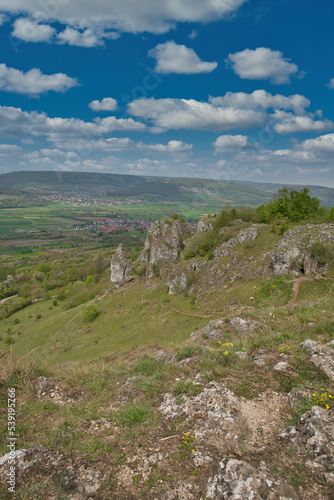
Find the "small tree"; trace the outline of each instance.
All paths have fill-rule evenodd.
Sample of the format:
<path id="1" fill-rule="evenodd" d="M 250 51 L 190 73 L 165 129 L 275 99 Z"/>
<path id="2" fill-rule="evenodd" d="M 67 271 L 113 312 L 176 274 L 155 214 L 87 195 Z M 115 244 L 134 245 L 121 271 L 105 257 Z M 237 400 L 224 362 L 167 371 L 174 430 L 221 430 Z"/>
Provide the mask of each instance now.
<path id="1" fill-rule="evenodd" d="M 85 310 L 83 314 L 83 319 L 85 323 L 89 323 L 95 320 L 99 314 L 97 310 L 94 306 L 88 306 Z"/>

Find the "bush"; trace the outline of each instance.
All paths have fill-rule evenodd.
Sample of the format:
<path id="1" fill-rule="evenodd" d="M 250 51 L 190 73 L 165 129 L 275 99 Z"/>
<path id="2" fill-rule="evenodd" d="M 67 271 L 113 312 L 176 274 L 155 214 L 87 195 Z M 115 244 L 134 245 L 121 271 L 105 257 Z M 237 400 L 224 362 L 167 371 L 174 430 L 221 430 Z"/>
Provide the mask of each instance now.
<path id="1" fill-rule="evenodd" d="M 321 242 L 319 241 L 314 243 L 311 247 L 311 253 L 312 257 L 316 259 L 320 265 L 324 265 L 328 263 L 332 263 L 334 260 L 334 245 L 332 244 Z"/>
<path id="2" fill-rule="evenodd" d="M 94 321 L 97 317 L 99 313 L 98 313 L 97 309 L 93 306 L 88 306 L 85 310 L 83 314 L 83 319 L 85 323 L 89 323 Z"/>
<path id="3" fill-rule="evenodd" d="M 278 231 L 280 235 L 282 235 L 289 230 L 289 226 L 284 222 L 279 226 Z"/>

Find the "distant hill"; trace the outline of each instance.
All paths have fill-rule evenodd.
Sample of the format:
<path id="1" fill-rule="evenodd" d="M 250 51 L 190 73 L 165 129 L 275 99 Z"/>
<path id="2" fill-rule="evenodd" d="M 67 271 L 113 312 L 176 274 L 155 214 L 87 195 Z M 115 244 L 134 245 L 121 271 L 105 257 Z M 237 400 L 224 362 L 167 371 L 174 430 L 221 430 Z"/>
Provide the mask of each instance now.
<path id="1" fill-rule="evenodd" d="M 205 203 L 214 200 L 233 206 L 241 205 L 255 207 L 269 202 L 275 192 L 286 185 L 282 184 L 264 183 L 245 181 L 225 181 L 209 179 L 185 178 L 175 178 L 113 174 L 70 172 L 44 171 L 40 172 L 32 171 L 24 171 L 0 174 L 0 194 L 16 194 L 20 191 L 25 191 L 29 188 L 34 187 L 43 191 L 48 189 L 61 191 L 70 190 L 77 191 L 81 189 L 102 189 L 106 196 L 121 198 L 141 198 L 155 203 L 164 202 Z M 334 206 L 334 189 L 318 186 L 306 186 L 310 189 L 311 195 L 319 198 L 324 206 L 329 207 Z M 300 190 L 303 185 L 287 185 Z"/>
<path id="2" fill-rule="evenodd" d="M 118 197 L 134 197 L 141 198 L 154 202 L 161 202 L 168 201 L 190 203 L 205 203 L 212 200 L 233 205 L 245 205 L 255 207 L 263 203 L 267 203 L 272 196 L 258 189 L 233 182 L 208 179 L 170 178 L 112 174 L 46 171 L 42 172 L 25 171 L 21 172 L 13 172 L 0 175 L 0 182 L 9 189 L 15 189 L 23 191 L 30 187 L 34 187 L 43 191 L 47 189 L 59 190 L 102 189 L 107 196 Z"/>
<path id="3" fill-rule="evenodd" d="M 316 197 L 320 199 L 322 204 L 323 205 L 328 208 L 334 207 L 334 189 L 321 186 L 305 185 L 278 184 L 274 183 L 263 183 L 247 181 L 241 181 L 237 180 L 238 183 L 267 193 L 274 194 L 280 189 L 284 187 L 293 188 L 299 190 L 305 187 L 309 188 L 311 195 Z"/>

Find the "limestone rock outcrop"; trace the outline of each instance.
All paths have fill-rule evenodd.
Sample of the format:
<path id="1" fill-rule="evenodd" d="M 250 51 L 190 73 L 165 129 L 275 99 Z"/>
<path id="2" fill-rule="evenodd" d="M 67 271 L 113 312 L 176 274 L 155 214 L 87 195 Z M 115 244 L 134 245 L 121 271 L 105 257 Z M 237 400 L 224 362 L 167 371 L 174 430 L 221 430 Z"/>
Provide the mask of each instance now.
<path id="1" fill-rule="evenodd" d="M 303 343 L 303 348 L 311 355 L 310 360 L 324 373 L 328 376 L 330 380 L 334 381 L 334 351 L 332 347 L 328 345 L 324 345 L 318 342 L 308 339 Z"/>
<path id="2" fill-rule="evenodd" d="M 241 245 L 248 241 L 253 241 L 258 237 L 258 232 L 257 227 L 253 226 L 239 231 L 235 237 L 224 243 L 214 251 L 214 256 L 217 257 L 227 256 L 231 253 L 231 249 L 237 246 L 237 245 Z"/>
<path id="3" fill-rule="evenodd" d="M 301 272 L 306 275 L 325 270 L 326 266 L 319 263 L 316 258 L 312 255 L 312 246 L 315 242 L 328 243 L 334 243 L 334 224 L 324 224 L 316 225 L 306 224 L 308 225 L 299 226 L 287 232 L 278 245 L 276 250 L 270 253 L 271 264 L 270 266 L 276 276 L 289 274 L 290 272 L 299 273 Z"/>
<path id="4" fill-rule="evenodd" d="M 293 447 L 302 452 L 308 451 L 310 457 L 306 462 L 307 466 L 317 473 L 323 475 L 327 482 L 334 483 L 334 416 L 333 412 L 320 407 L 314 406 L 312 409 L 301 416 L 297 425 L 289 427 L 280 434 L 280 438 L 290 443 Z"/>
<path id="5" fill-rule="evenodd" d="M 126 276 L 129 267 L 124 250 L 121 243 L 116 250 L 116 251 L 112 257 L 111 262 L 111 274 L 110 279 L 117 287 L 121 283 Z"/>
<path id="6" fill-rule="evenodd" d="M 157 268 L 164 274 L 166 274 L 164 270 L 170 268 L 178 262 L 181 253 L 184 247 L 184 239 L 189 233 L 189 228 L 182 220 L 172 218 L 159 220 L 152 224 L 147 236 L 143 250 L 138 258 L 138 262 L 147 266 L 146 273 L 146 277 L 153 277 Z"/>
<path id="7" fill-rule="evenodd" d="M 255 499 L 262 500 L 270 498 L 272 500 L 297 500 L 301 498 L 296 489 L 292 486 L 275 479 L 267 469 L 264 463 L 261 463 L 259 468 L 254 467 L 248 463 L 243 461 L 226 457 L 219 464 L 220 470 L 214 478 L 209 480 L 206 496 L 208 500 L 228 499 L 237 500 L 244 500 Z"/>

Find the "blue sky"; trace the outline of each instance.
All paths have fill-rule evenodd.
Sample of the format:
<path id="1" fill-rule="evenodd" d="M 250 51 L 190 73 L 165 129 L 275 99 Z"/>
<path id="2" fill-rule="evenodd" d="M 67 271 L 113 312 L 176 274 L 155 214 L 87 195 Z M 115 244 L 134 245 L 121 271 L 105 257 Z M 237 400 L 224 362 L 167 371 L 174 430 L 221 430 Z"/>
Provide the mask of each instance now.
<path id="1" fill-rule="evenodd" d="M 216 179 L 325 185 L 334 188 L 334 86 L 333 43 L 334 8 L 331 0 L 322 0 L 316 4 L 307 0 L 165 0 L 65 0 L 0 0 L 0 173 L 23 170 L 54 170 L 125 173 L 143 175 L 199 177 Z"/>

